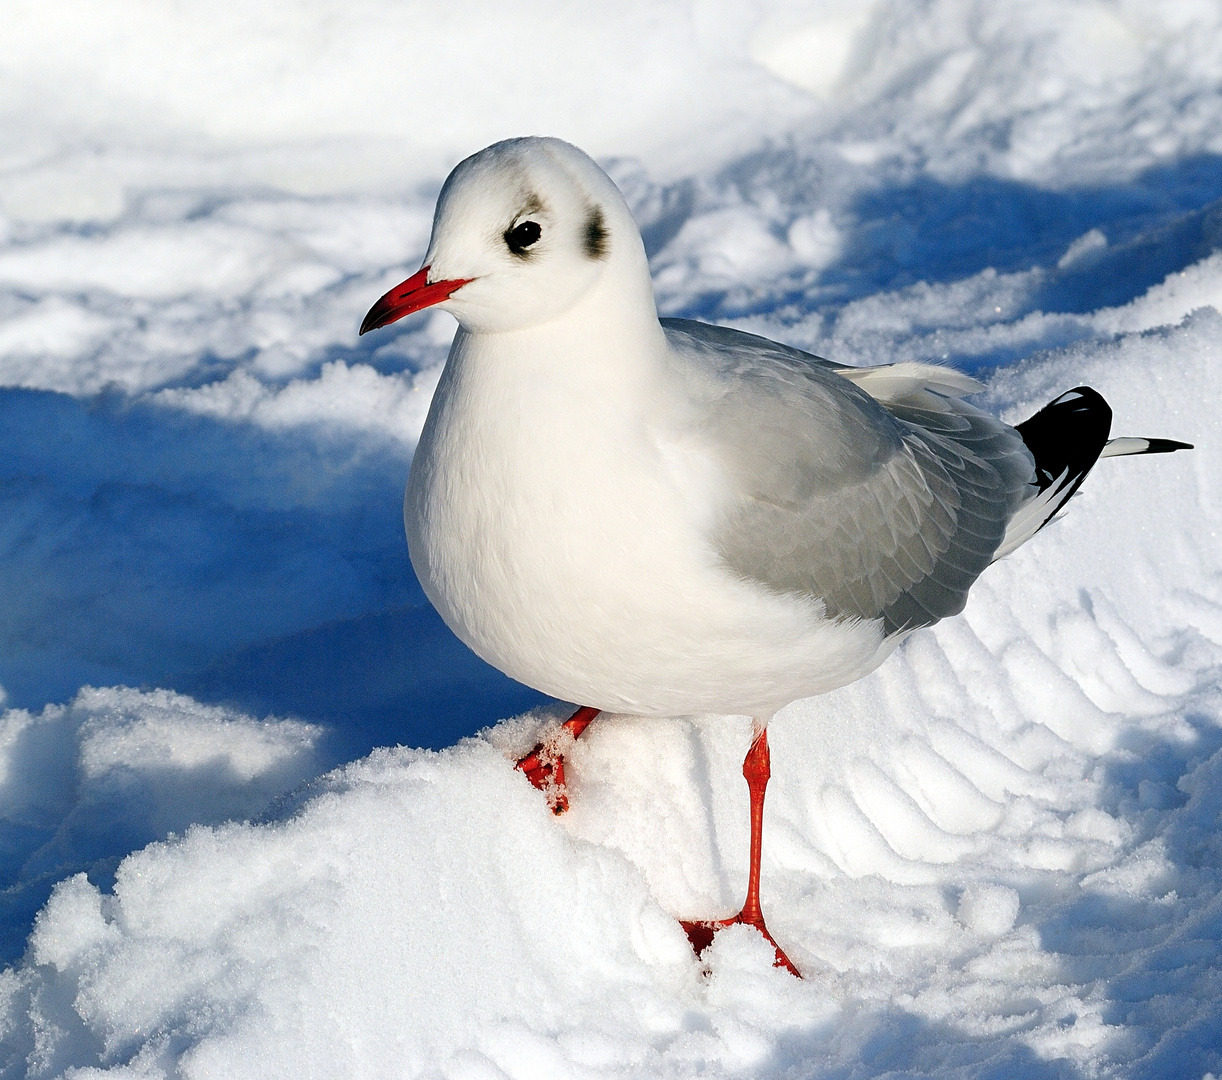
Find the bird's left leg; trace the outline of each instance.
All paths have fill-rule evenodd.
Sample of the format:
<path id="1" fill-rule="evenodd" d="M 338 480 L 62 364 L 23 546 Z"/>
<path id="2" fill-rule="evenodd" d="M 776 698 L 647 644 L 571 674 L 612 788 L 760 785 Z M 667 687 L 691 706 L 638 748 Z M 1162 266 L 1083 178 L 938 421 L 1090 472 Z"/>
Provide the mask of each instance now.
<path id="1" fill-rule="evenodd" d="M 716 921 L 680 921 L 698 956 L 711 943 L 717 930 L 743 922 L 756 928 L 775 949 L 775 966 L 783 967 L 796 977 L 801 978 L 799 971 L 772 937 L 765 924 L 759 898 L 764 798 L 770 774 L 770 756 L 767 738 L 766 723 L 757 720 L 752 743 L 743 763 L 743 773 L 748 784 L 750 796 L 750 857 L 747 895 L 742 909 L 738 915 L 728 919 Z"/>
<path id="2" fill-rule="evenodd" d="M 540 742 L 525 756 L 516 763 L 516 768 L 522 771 L 533 785 L 544 792 L 552 812 L 558 815 L 566 812 L 569 806 L 565 782 L 563 749 L 569 740 L 578 738 L 598 714 L 600 710 L 589 707 L 580 707 L 562 726 L 560 734 L 545 743 Z"/>

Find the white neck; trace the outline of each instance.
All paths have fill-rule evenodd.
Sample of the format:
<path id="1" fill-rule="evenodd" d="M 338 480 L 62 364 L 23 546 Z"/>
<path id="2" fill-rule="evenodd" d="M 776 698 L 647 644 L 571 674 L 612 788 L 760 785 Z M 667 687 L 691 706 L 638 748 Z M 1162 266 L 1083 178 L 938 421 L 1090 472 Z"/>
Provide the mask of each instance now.
<path id="1" fill-rule="evenodd" d="M 596 399 L 598 394 L 638 393 L 656 380 L 661 358 L 668 346 L 658 319 L 643 249 L 638 256 L 629 250 L 607 268 L 599 282 L 565 312 L 547 322 L 515 330 L 475 333 L 459 329 L 448 362 L 455 367 L 479 367 L 483 378 L 529 380 L 533 376 L 546 376 L 562 385 L 579 386 Z"/>

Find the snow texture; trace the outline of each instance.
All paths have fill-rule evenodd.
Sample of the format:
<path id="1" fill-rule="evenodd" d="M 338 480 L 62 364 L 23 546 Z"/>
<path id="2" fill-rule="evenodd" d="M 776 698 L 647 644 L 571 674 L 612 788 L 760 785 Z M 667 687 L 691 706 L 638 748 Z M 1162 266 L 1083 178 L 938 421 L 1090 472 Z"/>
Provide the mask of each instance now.
<path id="1" fill-rule="evenodd" d="M 1222 8 L 1209 0 L 662 1 L 606 5 L 218 0 L 208 5 L 9 0 L 0 48 L 0 681 L 7 691 L 0 740 L 0 1077 L 497 1077 L 1199 1077 L 1222 1074 L 1222 472 L 1215 446 L 1222 363 Z M 1102 461 L 1061 519 L 980 579 L 963 614 L 913 635 L 879 671 L 851 687 L 792 705 L 774 719 L 763 872 L 764 912 L 805 980 L 773 968 L 771 950 L 748 928 L 725 930 L 698 962 L 675 919 L 729 915 L 742 902 L 746 869 L 746 718 L 599 719 L 571 749 L 569 814 L 556 819 L 511 762 L 564 719 L 566 709 L 492 671 L 458 644 L 428 607 L 408 565 L 398 507 L 412 453 L 454 324 L 427 313 L 358 340 L 355 329 L 373 299 L 419 266 L 439 185 L 454 162 L 495 139 L 532 132 L 564 136 L 600 157 L 641 221 L 663 313 L 730 323 L 851 364 L 941 360 L 986 381 L 979 403 L 1015 423 L 1071 385 L 1094 385 L 1115 408 L 1114 433 L 1195 441 L 1192 454 Z"/>

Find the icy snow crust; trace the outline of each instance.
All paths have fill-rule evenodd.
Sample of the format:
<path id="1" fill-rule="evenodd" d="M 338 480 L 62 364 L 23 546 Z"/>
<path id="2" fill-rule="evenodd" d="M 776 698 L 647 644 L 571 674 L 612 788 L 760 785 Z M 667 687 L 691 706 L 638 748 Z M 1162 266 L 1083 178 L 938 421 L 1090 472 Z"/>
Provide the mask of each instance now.
<path id="1" fill-rule="evenodd" d="M 1216 411 L 1222 396 L 1222 10 L 1208 2 L 618 3 L 614 7 L 413 3 L 113 4 L 9 3 L 0 42 L 0 522 L 0 677 L 10 705 L 0 724 L 0 1075 L 40 1077 L 780 1077 L 1199 1076 L 1222 1073 L 1222 556 Z M 571 813 L 558 820 L 510 763 L 566 713 L 478 662 L 439 624 L 410 574 L 399 521 L 401 487 L 453 327 L 445 315 L 419 316 L 357 341 L 354 328 L 374 298 L 419 266 L 437 188 L 454 161 L 496 138 L 530 131 L 569 137 L 605 161 L 641 220 L 663 312 L 735 323 L 850 364 L 940 359 L 984 378 L 983 404 L 1015 422 L 1067 387 L 1089 382 L 1114 404 L 1116 432 L 1196 441 L 1193 454 L 1102 462 L 1061 520 L 981 578 L 963 615 L 914 635 L 880 671 L 852 687 L 789 707 L 774 720 L 762 894 L 770 927 L 807 978 L 792 980 L 748 929 L 724 931 L 698 963 L 675 919 L 730 914 L 746 888 L 745 718 L 600 719 L 570 751 Z"/>

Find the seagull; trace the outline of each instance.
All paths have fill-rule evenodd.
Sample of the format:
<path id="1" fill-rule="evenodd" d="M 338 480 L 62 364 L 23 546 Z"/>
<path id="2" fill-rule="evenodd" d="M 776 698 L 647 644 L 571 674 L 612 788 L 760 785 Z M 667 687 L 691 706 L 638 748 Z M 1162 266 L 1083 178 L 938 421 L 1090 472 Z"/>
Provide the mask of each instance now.
<path id="1" fill-rule="evenodd" d="M 483 659 L 517 680 L 563 701 L 583 703 L 557 736 L 517 763 L 558 814 L 567 809 L 562 752 L 600 712 L 652 717 L 712 713 L 751 716 L 754 734 L 742 768 L 750 794 L 750 860 L 746 903 L 733 919 L 682 922 L 698 955 L 723 925 L 750 924 L 776 949 L 776 965 L 800 974 L 767 930 L 759 900 L 764 798 L 770 771 L 767 723 L 784 705 L 852 683 L 879 666 L 908 634 L 962 611 L 971 585 L 989 565 L 1027 541 L 1060 511 L 1099 457 L 1190 449 L 1173 439 L 1109 439 L 1111 409 L 1095 390 L 1077 386 L 1013 428 L 963 400 L 982 384 L 949 367 L 912 362 L 849 368 L 750 333 L 683 319 L 659 319 L 640 230 L 616 185 L 586 153 L 556 138 L 529 137 L 498 142 L 457 164 L 441 189 L 424 266 L 373 304 L 360 329 L 361 335 L 431 306 L 448 311 L 459 324 L 414 456 L 403 506 L 410 558 L 426 595 L 455 634 Z"/>

